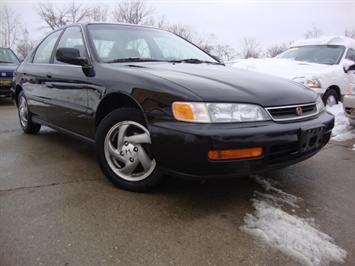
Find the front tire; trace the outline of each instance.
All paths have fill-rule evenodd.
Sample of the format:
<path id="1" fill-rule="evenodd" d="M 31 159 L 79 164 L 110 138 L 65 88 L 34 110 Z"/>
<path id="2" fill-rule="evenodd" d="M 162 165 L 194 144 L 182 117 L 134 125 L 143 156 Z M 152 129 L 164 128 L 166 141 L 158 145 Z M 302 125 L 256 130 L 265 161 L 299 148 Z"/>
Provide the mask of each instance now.
<path id="1" fill-rule="evenodd" d="M 32 115 L 30 111 L 29 110 L 27 100 L 25 96 L 23 91 L 22 90 L 19 94 L 18 101 L 18 114 L 20 122 L 21 127 L 24 132 L 28 134 L 34 134 L 38 133 L 42 125 L 38 124 L 37 124 L 32 121 Z"/>
<path id="2" fill-rule="evenodd" d="M 337 93 L 333 89 L 329 89 L 323 96 L 323 101 L 325 106 L 327 106 L 331 107 L 338 104 L 339 99 Z"/>
<path id="3" fill-rule="evenodd" d="M 152 145 L 149 131 L 145 125 L 145 121 L 143 115 L 138 109 L 132 108 L 120 108 L 108 114 L 99 125 L 95 140 L 95 151 L 101 169 L 109 180 L 119 187 L 128 190 L 141 192 L 150 190 L 160 181 L 161 175 L 152 152 Z"/>

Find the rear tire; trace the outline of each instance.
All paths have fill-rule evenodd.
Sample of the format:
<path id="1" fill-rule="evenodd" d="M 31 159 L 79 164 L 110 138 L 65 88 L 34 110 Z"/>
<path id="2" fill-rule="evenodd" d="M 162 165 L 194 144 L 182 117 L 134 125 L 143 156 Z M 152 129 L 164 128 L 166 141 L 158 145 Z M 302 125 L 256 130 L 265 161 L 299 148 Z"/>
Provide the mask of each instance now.
<path id="1" fill-rule="evenodd" d="M 22 90 L 19 94 L 18 101 L 18 114 L 20 122 L 21 127 L 24 132 L 28 134 L 34 134 L 38 133 L 42 125 L 38 124 L 37 124 L 32 121 L 32 115 L 30 111 L 29 110 L 27 100 L 25 96 L 23 91 Z"/>
<path id="2" fill-rule="evenodd" d="M 147 129 L 143 115 L 138 109 L 132 108 L 120 108 L 108 114 L 99 125 L 95 140 L 95 151 L 101 169 L 108 179 L 117 186 L 123 189 L 140 192 L 147 191 L 153 188 L 161 180 L 161 175 L 152 152 L 152 145 L 149 131 Z"/>

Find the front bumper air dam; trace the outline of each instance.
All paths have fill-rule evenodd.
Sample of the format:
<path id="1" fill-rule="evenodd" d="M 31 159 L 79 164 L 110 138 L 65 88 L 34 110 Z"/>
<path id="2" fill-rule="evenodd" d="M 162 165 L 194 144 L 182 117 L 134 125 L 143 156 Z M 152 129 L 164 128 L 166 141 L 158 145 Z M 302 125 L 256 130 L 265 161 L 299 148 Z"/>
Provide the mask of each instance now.
<path id="1" fill-rule="evenodd" d="M 198 178 L 223 178 L 249 175 L 285 167 L 302 161 L 314 155 L 322 149 L 329 141 L 334 123 L 334 117 L 326 111 L 315 118 L 303 121 L 283 123 L 276 123 L 272 121 L 245 123 L 221 124 L 199 124 L 174 121 L 165 122 L 157 121 L 150 124 L 149 128 L 153 145 L 153 150 L 158 166 L 166 173 L 181 176 L 193 179 Z M 251 148 L 254 147 L 263 147 L 263 155 L 259 158 L 218 161 L 212 161 L 208 159 L 208 150 Z"/>

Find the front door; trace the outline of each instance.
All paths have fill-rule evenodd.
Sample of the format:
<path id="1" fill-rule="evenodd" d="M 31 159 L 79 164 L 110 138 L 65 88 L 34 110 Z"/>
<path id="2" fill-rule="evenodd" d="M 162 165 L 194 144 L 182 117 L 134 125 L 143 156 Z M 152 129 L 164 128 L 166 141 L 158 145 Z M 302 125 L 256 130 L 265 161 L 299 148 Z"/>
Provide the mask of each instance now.
<path id="1" fill-rule="evenodd" d="M 84 73 L 81 66 L 71 65 L 57 61 L 54 56 L 53 64 L 51 64 L 47 72 L 47 80 L 44 86 L 44 92 L 47 103 L 50 109 L 48 113 L 48 118 L 49 122 L 63 129 L 88 137 L 88 119 L 87 86 L 88 78 Z M 86 57 L 86 51 L 80 27 L 76 26 L 67 28 L 61 37 L 61 38 L 56 49 L 65 47 L 70 48 L 78 48 L 81 53 L 81 57 Z"/>

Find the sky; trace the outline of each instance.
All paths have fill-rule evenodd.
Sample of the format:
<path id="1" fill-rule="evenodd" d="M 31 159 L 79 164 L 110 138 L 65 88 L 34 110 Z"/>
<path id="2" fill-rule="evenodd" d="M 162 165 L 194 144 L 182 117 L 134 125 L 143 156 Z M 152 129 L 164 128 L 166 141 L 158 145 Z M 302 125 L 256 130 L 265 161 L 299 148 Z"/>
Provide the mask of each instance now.
<path id="1" fill-rule="evenodd" d="M 311 29 L 315 26 L 323 30 L 324 35 L 344 35 L 346 29 L 355 29 L 355 0 L 325 0 L 321 1 L 305 0 L 294 1 L 290 0 L 269 1 L 265 0 L 253 1 L 230 0 L 210 1 L 202 1 L 192 0 L 188 1 L 174 0 L 146 0 L 154 9 L 157 17 L 165 16 L 168 23 L 176 23 L 193 26 L 201 35 L 208 35 L 212 34 L 216 35 L 215 43 L 229 45 L 237 51 L 240 47 L 242 39 L 251 37 L 260 42 L 264 50 L 272 45 L 284 43 L 288 44 L 293 41 L 303 38 L 306 31 Z M 38 1 L 24 0 L 0 0 L 0 5 L 5 4 L 14 9 L 16 13 L 20 15 L 23 22 L 31 32 L 30 38 L 41 39 L 45 32 L 37 30 L 40 25 L 45 25 L 35 11 L 34 7 Z M 114 1 L 99 1 L 108 5 L 112 11 L 119 0 Z M 51 1 L 58 7 L 69 1 Z M 92 5 L 97 4 L 98 1 L 86 0 L 83 4 Z"/>

